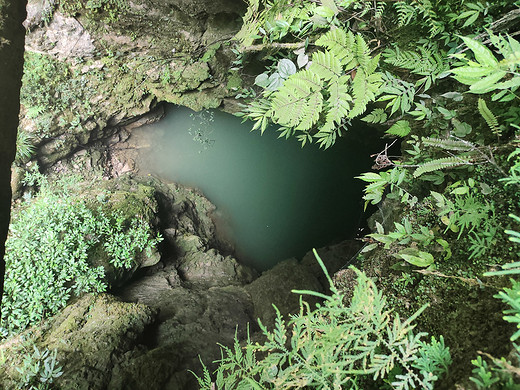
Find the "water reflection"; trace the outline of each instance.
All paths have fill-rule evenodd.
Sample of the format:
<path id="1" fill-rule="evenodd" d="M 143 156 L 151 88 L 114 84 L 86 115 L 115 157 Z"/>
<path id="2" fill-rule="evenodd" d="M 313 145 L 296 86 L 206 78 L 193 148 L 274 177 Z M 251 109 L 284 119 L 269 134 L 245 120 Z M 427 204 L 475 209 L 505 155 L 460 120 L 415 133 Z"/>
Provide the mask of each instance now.
<path id="1" fill-rule="evenodd" d="M 260 270 L 272 267 L 276 262 L 289 257 L 300 256 L 313 247 L 318 247 L 353 234 L 357 228 L 362 213 L 361 195 L 362 183 L 353 177 L 369 169 L 372 163 L 369 155 L 377 151 L 377 147 L 367 150 L 365 140 L 358 140 L 353 136 L 339 142 L 331 150 L 323 151 L 313 145 L 302 149 L 296 140 L 279 140 L 275 131 L 269 128 L 262 137 L 259 132 L 250 133 L 251 123 L 242 124 L 240 119 L 218 111 L 195 113 L 186 108 L 170 107 L 164 120 L 141 130 L 149 133 L 150 148 L 142 152 L 141 170 L 161 177 L 168 180 L 199 188 L 217 207 L 221 220 L 229 221 L 229 231 L 236 247 L 238 258 Z M 375 134 L 367 130 L 367 135 L 374 139 Z"/>

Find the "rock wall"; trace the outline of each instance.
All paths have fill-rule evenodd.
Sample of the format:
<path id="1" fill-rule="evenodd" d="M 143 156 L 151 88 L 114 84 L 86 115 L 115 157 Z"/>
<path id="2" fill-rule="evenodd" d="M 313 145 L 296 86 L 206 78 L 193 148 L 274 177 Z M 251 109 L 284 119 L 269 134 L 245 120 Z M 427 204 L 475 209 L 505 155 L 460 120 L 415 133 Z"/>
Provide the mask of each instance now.
<path id="1" fill-rule="evenodd" d="M 23 106 L 22 128 L 32 134 L 38 147 L 38 161 L 45 166 L 49 166 L 92 142 L 112 136 L 120 125 L 128 124 L 153 109 L 158 102 L 163 101 L 187 106 L 195 110 L 219 107 L 224 98 L 233 93 L 227 85 L 230 65 L 234 57 L 228 42 L 239 28 L 245 5 L 241 2 L 222 0 L 210 3 L 196 0 L 173 1 L 163 0 L 128 0 L 128 6 L 115 10 L 58 7 L 56 1 L 30 0 L 28 7 L 28 17 L 25 23 L 29 30 L 25 47 L 37 67 L 40 55 L 55 63 L 58 75 L 46 81 L 53 94 L 49 102 L 37 107 Z"/>

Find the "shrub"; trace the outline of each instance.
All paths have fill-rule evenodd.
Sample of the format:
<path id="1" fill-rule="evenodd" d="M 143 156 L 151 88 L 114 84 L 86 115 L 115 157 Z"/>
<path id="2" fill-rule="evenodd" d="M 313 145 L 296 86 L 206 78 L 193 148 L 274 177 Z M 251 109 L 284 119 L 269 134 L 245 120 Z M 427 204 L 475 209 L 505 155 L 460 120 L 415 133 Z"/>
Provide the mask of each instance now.
<path id="1" fill-rule="evenodd" d="M 63 180 L 57 185 L 50 186 L 40 174 L 32 174 L 27 177 L 29 184 L 39 183 L 41 187 L 39 194 L 26 202 L 23 206 L 14 212 L 6 245 L 6 274 L 1 323 L 2 330 L 10 332 L 19 331 L 55 313 L 65 306 L 71 296 L 87 292 L 100 292 L 106 290 L 107 285 L 104 279 L 105 271 L 102 266 L 92 266 L 93 261 L 104 256 L 117 268 L 130 268 L 133 264 L 135 256 L 144 250 L 150 250 L 160 239 L 153 237 L 151 229 L 147 223 L 136 216 L 130 220 L 117 211 L 107 211 L 102 208 L 100 201 L 86 201 L 73 192 Z"/>
<path id="2" fill-rule="evenodd" d="M 425 333 L 413 334 L 415 318 L 426 308 L 424 307 L 408 319 L 403 321 L 387 307 L 385 298 L 372 281 L 362 272 L 354 269 L 358 276 L 357 283 L 350 306 L 344 306 L 345 296 L 335 288 L 320 258 L 315 252 L 318 261 L 329 279 L 332 295 L 328 296 L 310 291 L 294 291 L 298 293 L 320 296 L 325 299 L 324 304 L 313 310 L 302 298 L 299 314 L 292 317 L 287 326 L 277 308 L 275 330 L 271 331 L 259 323 L 266 340 L 263 344 L 253 344 L 249 338 L 243 349 L 236 338 L 234 349 L 223 347 L 223 355 L 216 373 L 216 383 L 212 382 L 208 369 L 203 365 L 203 378 L 197 377 L 201 389 L 279 389 L 306 388 L 329 389 L 353 389 L 380 386 L 385 382 L 395 389 L 406 389 L 415 388 L 432 389 L 434 383 L 446 370 L 451 361 L 451 357 L 442 337 L 437 341 L 433 336 L 430 343 L 421 340 Z"/>

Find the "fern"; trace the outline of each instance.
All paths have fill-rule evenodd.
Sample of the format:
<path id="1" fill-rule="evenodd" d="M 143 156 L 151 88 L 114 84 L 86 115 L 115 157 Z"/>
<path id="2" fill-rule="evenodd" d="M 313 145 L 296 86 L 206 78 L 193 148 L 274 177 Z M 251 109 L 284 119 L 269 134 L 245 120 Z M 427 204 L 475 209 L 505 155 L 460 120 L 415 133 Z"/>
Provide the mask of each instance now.
<path id="1" fill-rule="evenodd" d="M 352 50 L 355 44 L 355 35 L 350 31 L 346 32 L 345 30 L 338 28 L 329 30 L 329 31 L 316 40 L 315 45 L 326 48 L 336 56 L 340 61 L 342 65 L 348 65 L 354 58 L 354 54 Z M 347 66 L 347 70 L 352 67 Z"/>
<path id="2" fill-rule="evenodd" d="M 413 84 L 406 82 L 395 77 L 386 71 L 383 78 L 384 83 L 381 88 L 382 95 L 377 101 L 388 101 L 386 108 L 390 108 L 390 116 L 400 110 L 403 115 L 411 109 L 416 93 L 416 89 Z"/>
<path id="3" fill-rule="evenodd" d="M 241 116 L 255 120 L 254 129 L 265 130 L 268 121 L 279 125 L 283 128 L 281 137 L 295 136 L 303 145 L 315 141 L 319 143 L 320 147 L 327 148 L 333 145 L 346 121 L 364 113 L 368 104 L 377 98 L 382 82 L 382 75 L 376 72 L 379 56 L 371 57 L 368 45 L 361 36 L 336 28 L 325 33 L 316 41 L 316 45 L 325 49 L 313 53 L 310 66 L 304 70 L 300 70 L 286 78 L 276 91 L 272 92 L 266 89 L 260 99 L 261 102 L 245 108 Z"/>
<path id="4" fill-rule="evenodd" d="M 426 137 L 422 139 L 422 143 L 427 146 L 433 147 L 440 148 L 444 150 L 457 151 L 469 151 L 473 150 L 477 147 L 471 143 L 467 141 L 459 140 L 451 138 L 447 139 L 443 139 L 432 137 Z"/>
<path id="5" fill-rule="evenodd" d="M 260 24 L 258 18 L 259 4 L 260 0 L 247 0 L 248 4 L 248 8 L 245 15 L 243 17 L 243 21 L 241 29 L 235 36 L 235 38 L 241 45 L 246 46 L 251 45 L 256 38 Z"/>
<path id="6" fill-rule="evenodd" d="M 360 119 L 368 123 L 382 123 L 386 122 L 388 116 L 387 115 L 384 110 L 380 108 L 376 108 L 370 113 L 364 117 Z"/>
<path id="7" fill-rule="evenodd" d="M 437 159 L 424 163 L 417 167 L 413 174 L 413 177 L 416 178 L 422 175 L 422 174 L 441 170 L 443 169 L 455 167 L 468 164 L 470 159 L 464 159 L 460 157 L 445 157 Z"/>
<path id="8" fill-rule="evenodd" d="M 385 62 L 399 68 L 410 70 L 412 73 L 423 77 L 416 82 L 416 87 L 423 85 L 425 90 L 428 90 L 435 81 L 442 75 L 449 71 L 449 67 L 446 53 L 438 48 L 436 44 L 427 43 L 429 44 L 419 46 L 418 51 L 410 50 L 402 50 L 397 47 L 384 49 L 383 56 Z"/>
<path id="9" fill-rule="evenodd" d="M 481 98 L 479 98 L 478 103 L 478 108 L 479 112 L 481 115 L 483 117 L 493 133 L 498 136 L 502 135 L 501 134 L 501 130 L 499 126 L 498 121 L 496 117 L 487 106 L 486 101 Z"/>
<path id="10" fill-rule="evenodd" d="M 401 27 L 417 23 L 420 16 L 422 16 L 422 20 L 420 22 L 422 26 L 428 26 L 429 33 L 430 37 L 433 37 L 444 31 L 444 26 L 443 22 L 439 20 L 439 17 L 435 11 L 433 6 L 430 0 L 410 0 L 406 1 L 398 1 L 394 3 L 394 8 L 396 9 L 398 16 L 398 26 Z"/>
<path id="11" fill-rule="evenodd" d="M 348 94 L 347 81 L 347 76 L 342 76 L 342 77 L 332 81 L 328 88 L 329 97 L 327 101 L 327 107 L 328 111 L 326 115 L 326 123 L 320 128 L 320 132 L 327 133 L 333 132 L 335 128 L 341 124 L 342 119 L 346 117 L 350 110 L 350 102 L 352 101 L 352 97 Z M 324 138 L 321 135 L 320 138 Z"/>
<path id="12" fill-rule="evenodd" d="M 386 8 L 386 2 L 382 1 L 377 1 L 375 9 L 374 17 L 377 19 L 383 18 L 382 17 Z"/>
<path id="13" fill-rule="evenodd" d="M 405 26 L 411 23 L 411 22 L 415 16 L 415 8 L 409 4 L 405 1 L 399 1 L 395 2 L 394 7 L 396 10 L 398 14 L 398 26 L 401 27 Z"/>
<path id="14" fill-rule="evenodd" d="M 433 338 L 431 344 L 420 340 L 426 333 L 413 334 L 414 321 L 427 306 L 424 306 L 407 320 L 402 320 L 388 308 L 386 299 L 371 279 L 362 272 L 352 268 L 358 276 L 349 308 L 344 306 L 344 296 L 334 285 L 321 260 L 315 251 L 316 257 L 330 284 L 331 296 L 307 290 L 293 292 L 304 295 L 317 296 L 325 301 L 313 311 L 302 297 L 299 314 L 294 315 L 287 326 L 277 308 L 274 330 L 259 324 L 266 341 L 253 344 L 249 338 L 242 349 L 236 339 L 234 349 L 223 347 L 223 353 L 217 370 L 215 383 L 208 383 L 206 375 L 208 369 L 203 369 L 204 378 L 197 378 L 200 387 L 206 390 L 215 389 L 292 389 L 296 388 L 349 389 L 359 388 L 356 381 L 361 380 L 366 384 L 374 384 L 380 379 L 393 378 L 390 374 L 395 367 L 400 373 L 391 384 L 392 388 L 419 388 L 432 389 L 435 382 L 451 362 L 449 349 Z M 426 368 L 432 368 L 435 375 L 430 375 Z"/>
<path id="15" fill-rule="evenodd" d="M 332 52 L 328 51 L 323 52 L 319 51 L 312 56 L 312 63 L 309 69 L 310 72 L 315 74 L 323 80 L 327 81 L 333 78 L 337 78 L 341 76 L 342 72 L 342 68 L 341 63 L 339 58 L 335 56 Z"/>
<path id="16" fill-rule="evenodd" d="M 387 134 L 394 135 L 400 137 L 405 137 L 411 132 L 411 128 L 408 121 L 404 120 L 399 120 L 387 130 L 386 131 Z"/>

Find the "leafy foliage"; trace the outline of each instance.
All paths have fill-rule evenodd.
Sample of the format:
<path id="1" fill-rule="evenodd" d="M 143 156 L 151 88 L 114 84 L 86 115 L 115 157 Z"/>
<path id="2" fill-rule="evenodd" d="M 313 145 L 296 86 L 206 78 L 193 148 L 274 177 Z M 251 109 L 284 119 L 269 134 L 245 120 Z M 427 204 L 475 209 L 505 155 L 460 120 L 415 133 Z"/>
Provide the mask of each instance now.
<path id="1" fill-rule="evenodd" d="M 422 341 L 423 333 L 413 334 L 414 322 L 425 306 L 405 321 L 387 309 L 386 299 L 366 275 L 354 268 L 357 275 L 357 284 L 349 307 L 344 306 L 345 296 L 335 288 L 320 258 L 315 251 L 316 258 L 329 280 L 332 296 L 327 296 L 311 291 L 293 291 L 297 293 L 318 296 L 325 299 L 324 303 L 313 310 L 302 298 L 299 313 L 286 324 L 278 310 L 274 330 L 269 330 L 260 323 L 266 342 L 253 344 L 249 338 L 243 349 L 237 339 L 233 348 L 223 347 L 223 355 L 216 373 L 216 382 L 212 382 L 209 372 L 204 366 L 203 378 L 197 377 L 201 389 L 231 389 L 252 388 L 257 389 L 326 388 L 358 389 L 361 381 L 365 384 L 387 378 L 387 382 L 395 389 L 423 388 L 430 390 L 451 363 L 451 357 L 442 337 L 438 340 L 432 338 L 430 343 Z"/>
<path id="2" fill-rule="evenodd" d="M 387 134 L 394 135 L 400 137 L 405 137 L 411 132 L 411 128 L 408 121 L 403 120 L 399 120 L 401 121 L 398 121 L 394 124 L 387 130 L 386 131 Z"/>
<path id="3" fill-rule="evenodd" d="M 29 133 L 19 128 L 17 133 L 16 148 L 15 162 L 22 162 L 29 159 L 33 155 L 35 148 L 33 138 Z"/>
<path id="4" fill-rule="evenodd" d="M 477 389 L 514 389 L 519 387 L 518 374 L 519 369 L 518 364 L 520 357 L 520 346 L 514 343 L 520 336 L 520 284 L 517 280 L 511 279 L 511 287 L 505 288 L 494 297 L 499 299 L 510 307 L 504 311 L 504 320 L 517 326 L 517 330 L 511 337 L 513 352 L 510 354 L 511 360 L 504 358 L 499 359 L 487 354 L 479 352 L 481 354 L 471 362 L 475 367 L 472 372 L 473 376 L 469 379 L 476 385 Z M 504 265 L 502 270 L 489 272 L 485 274 L 486 276 L 509 275 L 516 275 L 520 273 L 520 262 L 512 262 Z M 520 242 L 514 238 L 520 234 L 515 231 L 510 231 L 512 241 Z M 518 223 L 520 218 L 514 216 Z"/>
<path id="5" fill-rule="evenodd" d="M 479 112 L 485 120 L 492 132 L 498 136 L 500 136 L 501 132 L 501 130 L 499 126 L 498 121 L 496 117 L 488 107 L 485 101 L 481 98 L 479 98 L 478 103 L 478 108 Z"/>
<path id="6" fill-rule="evenodd" d="M 402 50 L 396 46 L 385 49 L 383 53 L 384 61 L 394 67 L 408 70 L 413 74 L 423 77 L 416 81 L 415 86 L 418 88 L 423 86 L 425 91 L 429 89 L 435 83 L 437 79 L 445 75 L 449 69 L 447 54 L 435 44 L 428 41 L 421 40 L 418 44 L 418 51 L 412 50 Z"/>
<path id="7" fill-rule="evenodd" d="M 57 2 L 60 10 L 68 14 L 75 15 L 86 11 L 88 15 L 103 14 L 107 14 L 110 20 L 115 21 L 120 14 L 126 12 L 129 8 L 128 0 L 85 0 L 87 1 L 79 0 L 58 0 Z"/>
<path id="8" fill-rule="evenodd" d="M 468 37 L 461 37 L 465 44 L 473 54 L 475 61 L 470 60 L 466 55 L 458 55 L 462 64 L 451 70 L 455 79 L 463 84 L 470 86 L 469 92 L 477 94 L 483 94 L 495 91 L 499 91 L 493 93 L 493 100 L 498 100 L 503 102 L 513 100 L 515 97 L 514 93 L 520 85 L 520 77 L 517 72 L 520 67 L 520 43 L 516 40 L 509 36 L 507 38 L 490 34 L 491 41 L 502 57 L 501 61 L 494 55 L 492 51 L 479 41 Z M 502 81 L 505 77 L 506 81 Z"/>
<path id="9" fill-rule="evenodd" d="M 379 203 L 382 199 L 385 191 L 388 186 L 391 192 L 396 191 L 402 202 L 407 203 L 412 207 L 417 201 L 417 197 L 411 196 L 409 192 L 404 189 L 402 185 L 406 178 L 407 171 L 397 166 L 388 171 L 379 173 L 371 172 L 363 173 L 361 176 L 355 177 L 369 183 L 365 188 L 363 198 L 365 201 L 365 208 L 370 203 L 374 205 Z"/>
<path id="10" fill-rule="evenodd" d="M 23 366 L 15 368 L 20 375 L 20 379 L 18 385 L 20 389 L 39 390 L 48 390 L 56 378 L 60 377 L 63 373 L 62 368 L 57 360 L 57 350 L 49 351 L 48 349 L 41 351 L 34 344 L 32 354 L 26 354 L 23 362 Z"/>
<path id="11" fill-rule="evenodd" d="M 133 266 L 135 256 L 144 250 L 148 250 L 159 242 L 153 236 L 149 225 L 137 217 L 128 221 L 120 212 L 105 212 L 100 204 L 88 202 L 78 197 L 71 188 L 78 183 L 63 180 L 55 185 L 49 184 L 43 176 L 34 172 L 27 180 L 40 185 L 40 193 L 14 212 L 6 245 L 6 270 L 5 290 L 2 306 L 1 327 L 11 332 L 22 330 L 63 308 L 71 296 L 87 292 L 103 292 L 107 287 L 104 279 L 105 271 L 102 266 L 94 266 L 93 261 L 105 256 L 116 268 L 128 268 Z"/>
<path id="12" fill-rule="evenodd" d="M 436 171 L 468 164 L 469 160 L 459 157 L 454 156 L 452 157 L 445 157 L 432 160 L 424 163 L 417 167 L 413 174 L 414 177 L 416 178 L 424 174 Z"/>
<path id="13" fill-rule="evenodd" d="M 318 39 L 315 44 L 323 49 L 312 54 L 312 60 L 309 67 L 293 73 L 287 72 L 288 76 L 282 85 L 271 88 L 270 80 L 266 79 L 266 90 L 263 94 L 263 98 L 244 109 L 243 116 L 256 122 L 252 129 L 265 130 L 269 121 L 279 125 L 284 134 L 296 134 L 302 144 L 316 140 L 321 147 L 328 148 L 334 143 L 342 127 L 347 121 L 364 113 L 368 104 L 376 98 L 381 82 L 381 75 L 375 71 L 379 60 L 379 56 L 372 57 L 365 41 L 360 35 L 338 28 L 329 31 Z"/>

